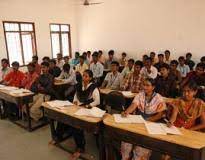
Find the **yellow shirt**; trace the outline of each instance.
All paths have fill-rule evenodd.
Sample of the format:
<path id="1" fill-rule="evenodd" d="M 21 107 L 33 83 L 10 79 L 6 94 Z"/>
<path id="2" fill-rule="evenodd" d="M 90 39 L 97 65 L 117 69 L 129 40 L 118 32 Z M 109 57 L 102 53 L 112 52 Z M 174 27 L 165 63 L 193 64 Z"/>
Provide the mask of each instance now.
<path id="1" fill-rule="evenodd" d="M 83 64 L 82 66 L 80 63 L 76 66 L 76 72 L 80 72 L 81 75 L 83 75 L 83 72 L 88 69 L 88 65 L 84 63 Z"/>

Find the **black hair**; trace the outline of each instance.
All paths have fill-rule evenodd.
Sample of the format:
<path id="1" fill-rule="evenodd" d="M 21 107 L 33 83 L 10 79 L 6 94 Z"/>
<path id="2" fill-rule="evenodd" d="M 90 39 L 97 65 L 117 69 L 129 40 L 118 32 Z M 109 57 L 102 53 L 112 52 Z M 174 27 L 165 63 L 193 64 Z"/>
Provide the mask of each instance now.
<path id="1" fill-rule="evenodd" d="M 138 60 L 138 61 L 135 62 L 135 66 L 136 65 L 140 66 L 141 69 L 143 66 L 143 62 Z"/>
<path id="2" fill-rule="evenodd" d="M 197 64 L 196 67 L 203 68 L 204 71 L 205 69 L 205 64 L 200 62 L 200 63 Z"/>
<path id="3" fill-rule="evenodd" d="M 149 57 L 148 57 L 144 60 L 148 61 L 147 60 L 151 62 L 152 62 L 152 59 Z"/>
<path id="4" fill-rule="evenodd" d="M 181 60 L 185 60 L 184 56 L 181 56 L 177 59 L 180 61 Z"/>
<path id="5" fill-rule="evenodd" d="M 119 67 L 119 62 L 115 61 L 112 61 L 111 64 L 114 64 Z"/>
<path id="6" fill-rule="evenodd" d="M 114 55 L 114 50 L 110 50 L 108 53 L 108 55 Z"/>
<path id="7" fill-rule="evenodd" d="M 45 56 L 45 58 L 44 56 L 42 60 L 45 61 L 45 60 L 49 61 L 51 59 L 47 56 Z"/>
<path id="8" fill-rule="evenodd" d="M 78 52 L 74 52 L 76 53 L 74 54 L 79 56 L 81 54 Z"/>
<path id="9" fill-rule="evenodd" d="M 53 63 L 56 64 L 56 60 L 55 59 L 51 59 L 49 62 L 49 63 Z"/>
<path id="10" fill-rule="evenodd" d="M 68 64 L 64 64 L 63 66 L 63 70 L 66 71 L 70 71 L 70 65 Z"/>
<path id="11" fill-rule="evenodd" d="M 169 54 L 170 55 L 171 54 L 169 50 L 165 50 L 164 54 Z"/>
<path id="12" fill-rule="evenodd" d="M 156 80 L 152 78 L 147 78 L 144 80 L 150 82 L 152 86 L 156 86 Z"/>
<path id="13" fill-rule="evenodd" d="M 201 57 L 200 61 L 202 62 L 205 61 L 205 56 Z"/>
<path id="14" fill-rule="evenodd" d="M 173 60 L 169 63 L 172 64 L 174 64 L 178 66 L 178 64 L 179 64 L 177 60 Z"/>
<path id="15" fill-rule="evenodd" d="M 168 64 L 164 63 L 162 65 L 161 64 L 159 68 L 161 69 L 162 68 L 166 68 L 168 71 L 170 68 L 170 66 Z"/>
<path id="16" fill-rule="evenodd" d="M 193 57 L 192 56 L 192 54 L 190 52 L 186 54 L 186 57 L 189 56 Z"/>
<path id="17" fill-rule="evenodd" d="M 61 55 L 62 57 L 62 53 L 57 53 L 57 55 Z"/>
<path id="18" fill-rule="evenodd" d="M 96 51 L 91 55 L 94 57 L 98 57 L 99 53 Z"/>
<path id="19" fill-rule="evenodd" d="M 91 54 L 91 51 L 88 51 L 86 52 Z"/>
<path id="20" fill-rule="evenodd" d="M 154 52 L 150 52 L 150 56 L 152 54 L 156 55 L 156 53 Z"/>
<path id="21" fill-rule="evenodd" d="M 38 56 L 36 55 L 35 55 L 31 58 L 38 60 Z"/>
<path id="22" fill-rule="evenodd" d="M 93 72 L 90 70 L 88 69 L 83 72 L 86 73 L 90 76 L 88 77 L 91 77 L 93 80 Z"/>
<path id="23" fill-rule="evenodd" d="M 65 56 L 62 58 L 68 58 L 69 60 L 69 56 Z"/>
<path id="24" fill-rule="evenodd" d="M 102 54 L 103 53 L 102 50 L 97 51 Z"/>
<path id="25" fill-rule="evenodd" d="M 9 64 L 9 60 L 5 58 L 4 58 L 0 61 L 8 64 Z"/>
<path id="26" fill-rule="evenodd" d="M 197 82 L 192 81 L 188 81 L 184 86 L 184 88 L 187 87 L 194 91 L 197 91 L 199 87 L 196 83 Z"/>
<path id="27" fill-rule="evenodd" d="M 161 57 L 159 56 L 164 57 L 164 54 L 158 54 L 158 57 Z"/>
<path id="28" fill-rule="evenodd" d="M 35 64 L 31 62 L 32 63 L 30 63 L 26 66 L 32 66 L 30 67 L 35 68 Z"/>
<path id="29" fill-rule="evenodd" d="M 85 60 L 85 58 L 82 54 L 80 57 L 79 55 L 79 58 Z"/>
<path id="30" fill-rule="evenodd" d="M 147 55 L 143 55 L 143 59 L 144 57 L 146 61 L 147 57 L 148 58 L 150 57 Z"/>
<path id="31" fill-rule="evenodd" d="M 49 67 L 49 63 L 47 62 L 42 62 L 41 65 L 48 67 Z"/>
<path id="32" fill-rule="evenodd" d="M 135 63 L 134 59 L 129 59 L 128 62 L 130 62 L 134 64 Z"/>
<path id="33" fill-rule="evenodd" d="M 19 68 L 19 62 L 15 61 L 13 63 L 12 61 L 12 66 L 18 66 Z"/>
<path id="34" fill-rule="evenodd" d="M 124 52 L 121 54 L 126 56 L 127 54 Z"/>

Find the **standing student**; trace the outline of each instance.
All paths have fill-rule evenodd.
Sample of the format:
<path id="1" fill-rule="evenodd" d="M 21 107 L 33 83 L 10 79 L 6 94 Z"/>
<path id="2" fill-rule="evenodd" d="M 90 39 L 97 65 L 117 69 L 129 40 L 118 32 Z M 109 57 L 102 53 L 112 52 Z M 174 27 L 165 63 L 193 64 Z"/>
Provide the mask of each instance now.
<path id="1" fill-rule="evenodd" d="M 164 111 L 166 110 L 166 106 L 162 96 L 159 94 L 155 92 L 155 80 L 148 78 L 150 79 L 145 79 L 143 86 L 144 86 L 144 91 L 139 93 L 134 99 L 132 103 L 127 109 L 126 111 L 122 112 L 122 116 L 126 116 L 125 117 L 134 112 L 143 116 L 146 120 L 150 121 L 155 122 L 159 120 L 163 117 Z M 138 146 L 134 146 L 131 144 L 124 142 L 122 142 L 121 146 L 122 160 L 127 160 L 131 159 L 130 154 L 133 150 L 133 160 L 149 160 L 149 159 L 151 155 L 151 150 Z"/>
<path id="2" fill-rule="evenodd" d="M 186 55 L 186 59 L 185 64 L 188 65 L 191 71 L 194 69 L 195 63 L 192 59 L 191 61 L 192 55 L 191 53 L 187 53 Z"/>
<path id="3" fill-rule="evenodd" d="M 100 79 L 103 75 L 104 68 L 102 64 L 98 61 L 98 52 L 94 52 L 92 56 L 93 62 L 92 64 L 91 62 L 90 69 L 92 71 L 94 80 L 99 86 L 101 81 Z"/>
<path id="4" fill-rule="evenodd" d="M 79 74 L 83 75 L 83 72 L 88 69 L 88 66 L 85 62 L 85 56 L 80 56 L 79 59 L 80 63 L 76 65 L 78 66 L 75 67 L 75 71 L 81 73 Z M 87 54 L 86 55 L 87 57 Z"/>
<path id="5" fill-rule="evenodd" d="M 12 63 L 12 71 L 9 72 L 4 78 L 2 82 L 4 84 L 9 86 L 20 87 L 21 85 L 21 83 L 25 76 L 23 72 L 19 71 L 19 63 L 15 61 L 15 62 Z"/>
<path id="6" fill-rule="evenodd" d="M 158 73 L 157 67 L 156 69 L 152 64 L 152 62 L 151 58 L 147 58 L 144 63 L 144 66 L 141 71 L 141 76 L 142 74 L 143 78 L 150 78 L 155 79 L 157 77 Z"/>
<path id="7" fill-rule="evenodd" d="M 83 106 L 94 107 L 98 106 L 100 103 L 100 94 L 98 89 L 95 83 L 92 82 L 93 76 L 93 74 L 91 70 L 85 70 L 83 74 L 83 81 L 82 83 L 78 83 L 76 89 L 76 93 L 74 97 L 73 103 L 77 105 Z M 72 131 L 76 146 L 77 146 L 76 152 L 72 155 L 72 160 L 76 160 L 79 158 L 80 154 L 84 152 L 85 150 L 85 141 L 84 132 L 83 130 L 72 127 L 69 126 L 69 129 L 72 130 Z"/>
<path id="8" fill-rule="evenodd" d="M 51 96 L 57 98 L 59 97 L 57 95 L 53 88 L 53 77 L 50 73 L 49 75 L 49 63 L 47 62 L 42 62 L 41 65 L 41 71 L 42 73 L 36 81 L 32 84 L 31 91 L 32 91 L 37 94 L 33 97 L 33 101 L 30 105 L 30 116 L 36 121 L 38 121 L 41 117 L 42 119 L 43 114 L 41 110 L 40 109 L 41 106 L 44 101 L 48 101 L 51 97 Z"/>
<path id="9" fill-rule="evenodd" d="M 133 73 L 134 69 L 134 59 L 129 59 L 128 62 L 127 66 L 125 67 L 121 73 L 121 74 L 123 77 L 124 79 L 128 74 Z"/>
<path id="10" fill-rule="evenodd" d="M 5 58 L 1 60 L 1 65 L 2 67 L 0 71 L 0 84 L 1 82 L 5 77 L 11 70 L 11 68 L 9 68 L 9 63 L 8 59 L 5 59 Z"/>
<path id="11" fill-rule="evenodd" d="M 101 87 L 102 88 L 112 89 L 115 90 L 119 90 L 122 85 L 122 81 L 123 79 L 122 75 L 118 72 L 119 68 L 119 63 L 115 61 L 114 60 L 111 64 L 111 72 L 107 73 L 107 74 L 103 83 Z"/>
<path id="12" fill-rule="evenodd" d="M 164 62 L 168 64 L 170 64 L 171 60 L 170 58 L 170 54 L 171 54 L 169 50 L 166 50 L 164 53 L 165 57 L 165 61 Z"/>
<path id="13" fill-rule="evenodd" d="M 185 64 L 185 58 L 182 56 L 180 56 L 178 60 L 179 62 L 179 64 L 177 68 L 180 72 L 183 79 L 184 78 L 185 78 L 190 71 L 190 70 L 189 66 Z"/>
<path id="14" fill-rule="evenodd" d="M 35 64 L 35 72 L 40 75 L 41 73 L 41 68 L 39 67 L 41 67 L 38 63 L 38 56 L 36 55 L 32 57 L 32 63 Z"/>
<path id="15" fill-rule="evenodd" d="M 125 67 L 127 64 L 127 58 L 126 60 L 127 55 L 124 51 L 121 55 L 121 57 L 119 61 L 120 65 L 121 66 Z"/>
<path id="16" fill-rule="evenodd" d="M 105 62 L 104 67 L 106 69 L 111 70 L 111 65 L 112 61 L 116 61 L 114 59 L 114 50 L 110 50 L 108 53 L 108 58 Z"/>
<path id="17" fill-rule="evenodd" d="M 62 69 L 65 62 L 64 62 L 63 58 L 62 53 L 58 53 L 57 55 L 57 59 L 56 66 L 60 68 L 61 69 Z"/>
<path id="18" fill-rule="evenodd" d="M 143 66 L 143 63 L 140 61 L 136 61 L 134 67 L 134 72 L 127 75 L 123 81 L 123 86 L 122 84 L 121 90 L 130 91 L 134 93 L 137 93 L 141 91 L 142 90 L 142 86 L 144 85 L 142 85 L 144 80 L 140 73 L 141 70 Z"/>
<path id="19" fill-rule="evenodd" d="M 164 59 L 164 55 L 163 54 L 159 54 L 158 57 L 158 64 L 157 62 L 154 66 L 158 69 L 159 72 L 161 66 L 165 64 Z"/>
<path id="20" fill-rule="evenodd" d="M 49 62 L 49 72 L 52 76 L 53 74 L 53 77 L 58 77 L 60 75 L 61 71 L 61 69 L 57 66 L 56 65 L 56 60 L 55 59 L 51 59 Z"/>

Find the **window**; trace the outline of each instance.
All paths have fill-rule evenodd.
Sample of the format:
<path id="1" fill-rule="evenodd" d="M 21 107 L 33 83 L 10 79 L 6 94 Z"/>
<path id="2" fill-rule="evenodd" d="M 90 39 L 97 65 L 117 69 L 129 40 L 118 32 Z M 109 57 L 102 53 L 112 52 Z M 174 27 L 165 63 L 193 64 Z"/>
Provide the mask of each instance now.
<path id="1" fill-rule="evenodd" d="M 4 21 L 3 23 L 4 29 L 5 39 L 7 51 L 8 58 L 11 64 L 13 61 L 17 61 L 21 64 L 19 65 L 25 65 L 32 61 L 32 56 L 37 54 L 36 45 L 35 30 L 34 23 L 26 22 L 12 22 Z"/>
<path id="2" fill-rule="evenodd" d="M 70 25 L 66 24 L 50 24 L 51 43 L 52 49 L 52 54 L 53 58 L 57 58 L 57 54 L 62 52 L 63 56 L 71 56 L 71 46 L 70 29 Z"/>

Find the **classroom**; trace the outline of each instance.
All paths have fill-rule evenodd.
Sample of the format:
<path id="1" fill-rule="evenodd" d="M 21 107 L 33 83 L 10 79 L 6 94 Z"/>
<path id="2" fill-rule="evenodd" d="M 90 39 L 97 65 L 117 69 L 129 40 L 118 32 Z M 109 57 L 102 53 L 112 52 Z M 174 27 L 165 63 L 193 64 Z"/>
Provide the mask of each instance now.
<path id="1" fill-rule="evenodd" d="M 32 160 L 36 159 L 63 160 L 205 160 L 205 50 L 204 46 L 205 38 L 205 0 L 199 0 L 66 0 L 0 0 L 0 142 L 0 160 Z"/>

